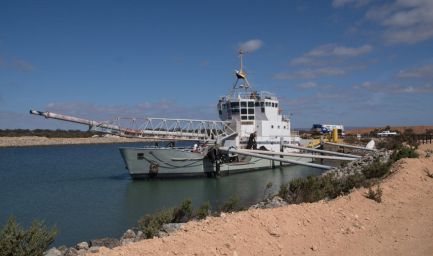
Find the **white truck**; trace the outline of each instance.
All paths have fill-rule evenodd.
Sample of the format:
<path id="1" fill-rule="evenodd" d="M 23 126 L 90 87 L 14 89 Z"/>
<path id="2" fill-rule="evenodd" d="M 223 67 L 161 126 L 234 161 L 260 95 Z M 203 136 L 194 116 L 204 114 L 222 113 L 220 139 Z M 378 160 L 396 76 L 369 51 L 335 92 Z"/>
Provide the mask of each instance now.
<path id="1" fill-rule="evenodd" d="M 396 132 L 387 131 L 383 131 L 378 133 L 377 132 L 377 136 L 381 137 L 394 136 L 398 135 L 398 133 Z"/>

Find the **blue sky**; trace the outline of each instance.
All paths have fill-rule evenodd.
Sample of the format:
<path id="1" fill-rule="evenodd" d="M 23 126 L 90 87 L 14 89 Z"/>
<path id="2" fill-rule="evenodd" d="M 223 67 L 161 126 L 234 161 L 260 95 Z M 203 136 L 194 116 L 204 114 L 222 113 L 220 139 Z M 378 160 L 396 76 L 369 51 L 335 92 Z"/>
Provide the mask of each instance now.
<path id="1" fill-rule="evenodd" d="M 45 110 L 100 120 L 108 120 L 116 116 L 142 116 L 217 119 L 216 105 L 218 98 L 228 92 L 234 82 L 234 69 L 238 68 L 237 52 L 241 46 L 246 50 L 245 65 L 252 87 L 276 93 L 286 114 L 293 113 L 293 127 L 310 127 L 314 123 L 341 123 L 347 126 L 433 125 L 433 0 L 404 0 L 382 1 L 355 0 L 310 1 L 58 1 L 0 1 L 0 128 L 84 128 L 28 115 L 28 109 Z"/>

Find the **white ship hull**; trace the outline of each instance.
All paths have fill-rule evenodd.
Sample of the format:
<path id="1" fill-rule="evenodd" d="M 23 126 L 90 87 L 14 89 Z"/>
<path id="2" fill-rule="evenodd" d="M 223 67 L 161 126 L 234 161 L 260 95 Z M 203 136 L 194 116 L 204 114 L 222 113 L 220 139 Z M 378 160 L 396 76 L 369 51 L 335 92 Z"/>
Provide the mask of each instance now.
<path id="1" fill-rule="evenodd" d="M 132 178 L 136 179 L 145 178 L 195 177 L 205 176 L 212 177 L 216 174 L 225 175 L 256 170 L 269 169 L 281 164 L 275 161 L 257 158 L 253 157 L 239 156 L 238 161 L 227 163 L 221 163 L 218 168 L 215 163 L 212 163 L 210 159 L 202 154 L 193 152 L 189 149 L 171 148 L 135 148 L 130 147 L 126 148 L 119 148 L 126 167 Z M 288 159 L 307 162 L 311 162 L 312 158 L 284 157 Z"/>

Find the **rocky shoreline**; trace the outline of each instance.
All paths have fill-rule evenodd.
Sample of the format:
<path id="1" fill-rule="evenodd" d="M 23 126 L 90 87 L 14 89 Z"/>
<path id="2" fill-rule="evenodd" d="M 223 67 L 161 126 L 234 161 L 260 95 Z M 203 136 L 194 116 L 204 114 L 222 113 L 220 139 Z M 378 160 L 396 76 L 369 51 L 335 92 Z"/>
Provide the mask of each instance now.
<path id="1" fill-rule="evenodd" d="M 76 138 L 52 138 L 33 136 L 23 136 L 21 137 L 0 137 L 0 147 L 20 147 L 39 146 L 62 145 L 92 144 L 103 144 L 126 143 L 143 142 L 147 142 L 152 141 L 147 139 L 133 138 L 117 137 L 113 136 L 107 137 L 102 137 Z"/>
<path id="2" fill-rule="evenodd" d="M 123 246 L 146 239 L 143 232 L 134 227 L 126 231 L 120 239 L 112 238 L 104 238 L 96 239 L 86 242 L 81 242 L 73 247 L 66 248 L 68 247 L 63 246 L 56 248 L 52 248 L 43 255 L 48 256 L 79 256 L 99 252 L 101 248 L 107 248 L 112 249 L 116 247 Z M 330 173 L 335 173 L 340 178 L 357 173 L 362 173 L 362 170 L 377 161 L 384 163 L 388 162 L 393 152 L 390 150 L 378 150 L 369 153 L 357 160 L 349 163 L 342 167 L 332 169 L 322 174 L 322 175 L 326 175 Z M 248 210 L 261 209 L 269 209 L 276 208 L 288 205 L 288 203 L 282 198 L 276 195 L 275 195 L 249 207 Z M 185 223 L 170 223 L 168 224 L 164 224 L 156 237 L 162 238 L 168 236 L 181 229 Z M 225 217 L 226 213 L 221 213 L 220 216 Z"/>
<path id="3" fill-rule="evenodd" d="M 72 247 L 68 247 L 64 246 L 54 247 L 44 253 L 44 256 L 80 256 L 85 255 L 91 253 L 98 253 L 101 248 L 107 248 L 112 249 L 116 247 L 123 246 L 140 241 L 145 239 L 144 233 L 136 228 L 132 228 L 127 230 L 120 239 L 112 238 L 102 238 L 91 240 L 87 242 L 81 242 Z M 164 224 L 159 232 L 157 237 L 161 238 L 167 236 L 180 229 L 185 223 L 170 223 L 168 224 Z"/>

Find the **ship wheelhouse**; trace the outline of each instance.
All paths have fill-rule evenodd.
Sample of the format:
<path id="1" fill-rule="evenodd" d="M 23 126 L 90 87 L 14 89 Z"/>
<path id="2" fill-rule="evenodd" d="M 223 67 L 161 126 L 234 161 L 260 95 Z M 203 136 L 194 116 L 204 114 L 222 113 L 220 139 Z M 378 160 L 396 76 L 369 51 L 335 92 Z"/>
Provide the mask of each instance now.
<path id="1" fill-rule="evenodd" d="M 238 137 L 230 144 L 234 146 L 241 146 L 246 143 L 251 133 L 256 132 L 258 143 L 262 143 L 267 150 L 276 150 L 282 140 L 285 143 L 290 143 L 294 139 L 291 135 L 289 118 L 282 115 L 282 111 L 277 97 L 273 94 L 265 91 L 259 92 L 252 90 L 247 79 L 246 74 L 242 69 L 242 52 L 240 53 L 241 61 L 241 66 L 240 71 L 236 71 L 236 80 L 232 89 L 228 95 L 220 98 L 217 106 L 220 119 L 224 121 L 230 121 L 232 129 L 237 131 Z"/>

